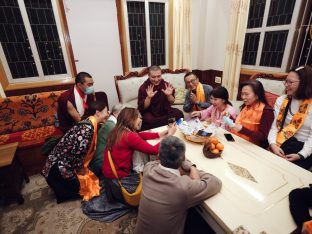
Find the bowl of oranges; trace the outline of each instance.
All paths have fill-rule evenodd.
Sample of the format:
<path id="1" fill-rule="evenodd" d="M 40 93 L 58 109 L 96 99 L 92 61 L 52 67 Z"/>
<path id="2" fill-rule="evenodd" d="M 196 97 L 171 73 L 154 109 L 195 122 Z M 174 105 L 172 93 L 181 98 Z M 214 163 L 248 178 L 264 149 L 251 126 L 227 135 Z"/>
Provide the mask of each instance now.
<path id="1" fill-rule="evenodd" d="M 208 158 L 216 158 L 221 156 L 223 149 L 224 151 L 224 145 L 217 139 L 219 138 L 213 137 L 209 137 L 204 144 L 203 149 L 203 154 Z"/>

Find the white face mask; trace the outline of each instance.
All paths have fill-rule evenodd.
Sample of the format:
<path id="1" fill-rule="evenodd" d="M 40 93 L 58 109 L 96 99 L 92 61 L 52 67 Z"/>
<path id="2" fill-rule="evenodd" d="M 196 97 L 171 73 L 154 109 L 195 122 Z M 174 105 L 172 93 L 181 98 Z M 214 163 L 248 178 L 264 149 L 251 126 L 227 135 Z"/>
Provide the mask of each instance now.
<path id="1" fill-rule="evenodd" d="M 88 95 L 89 94 L 95 93 L 94 92 L 94 86 L 89 86 L 91 87 L 87 87 L 84 92 L 84 93 Z"/>

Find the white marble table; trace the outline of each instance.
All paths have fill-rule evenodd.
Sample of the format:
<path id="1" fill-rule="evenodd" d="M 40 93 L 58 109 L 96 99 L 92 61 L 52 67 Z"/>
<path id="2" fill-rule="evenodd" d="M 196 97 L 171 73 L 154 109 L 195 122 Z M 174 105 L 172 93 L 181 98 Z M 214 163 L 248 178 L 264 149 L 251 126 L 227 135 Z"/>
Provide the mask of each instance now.
<path id="1" fill-rule="evenodd" d="M 196 164 L 197 168 L 213 174 L 220 178 L 223 184 L 220 193 L 204 201 L 197 209 L 214 230 L 218 233 L 229 233 L 235 231 L 240 227 L 246 230 L 250 233 L 289 233 L 295 230 L 296 226 L 290 214 L 289 207 L 288 195 L 291 190 L 296 188 L 308 186 L 312 181 L 312 173 L 297 166 L 245 140 L 234 135 L 235 142 L 227 142 L 224 136 L 225 130 L 219 128 L 215 136 L 226 146 L 222 154 L 222 158 L 210 159 L 206 158 L 202 152 L 202 145 L 188 141 L 184 138 L 183 134 L 178 131 L 175 135 L 185 141 L 186 145 L 186 157 Z M 154 131 L 160 131 L 165 127 L 154 129 Z"/>

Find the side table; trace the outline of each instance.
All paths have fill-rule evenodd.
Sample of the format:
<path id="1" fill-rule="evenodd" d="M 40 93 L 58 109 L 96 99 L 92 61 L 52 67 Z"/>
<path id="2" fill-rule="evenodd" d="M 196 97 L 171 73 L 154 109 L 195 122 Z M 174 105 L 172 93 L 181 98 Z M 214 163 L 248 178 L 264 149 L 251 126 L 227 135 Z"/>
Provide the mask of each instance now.
<path id="1" fill-rule="evenodd" d="M 6 201 L 15 199 L 19 204 L 23 204 L 24 199 L 21 193 L 21 189 L 24 179 L 28 184 L 29 179 L 24 171 L 22 166 L 18 159 L 15 155 L 18 147 L 18 142 L 12 143 L 0 146 L 0 199 Z"/>

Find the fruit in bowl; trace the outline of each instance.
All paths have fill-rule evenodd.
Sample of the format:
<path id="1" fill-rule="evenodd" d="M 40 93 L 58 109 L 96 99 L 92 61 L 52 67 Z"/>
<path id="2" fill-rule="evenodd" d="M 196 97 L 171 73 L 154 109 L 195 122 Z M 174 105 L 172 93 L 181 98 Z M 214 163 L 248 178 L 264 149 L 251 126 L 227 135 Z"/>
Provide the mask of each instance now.
<path id="1" fill-rule="evenodd" d="M 204 144 L 203 149 L 203 151 L 204 155 L 208 158 L 215 158 L 220 157 L 222 152 L 224 148 L 224 145 L 217 139 L 219 138 L 213 137 L 209 137 Z"/>

